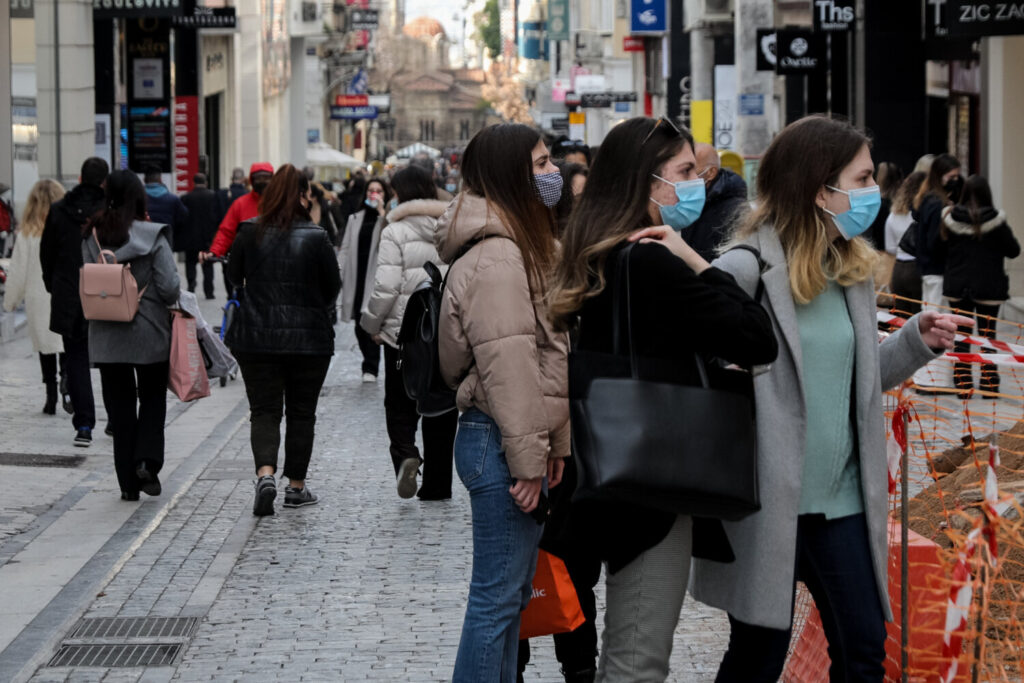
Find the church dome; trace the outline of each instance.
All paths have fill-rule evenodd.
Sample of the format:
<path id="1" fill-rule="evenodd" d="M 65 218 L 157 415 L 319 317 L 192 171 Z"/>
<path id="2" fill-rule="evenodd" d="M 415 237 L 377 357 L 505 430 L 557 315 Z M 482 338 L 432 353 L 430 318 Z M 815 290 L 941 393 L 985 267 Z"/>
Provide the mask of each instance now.
<path id="1" fill-rule="evenodd" d="M 402 30 L 404 35 L 415 38 L 433 38 L 437 36 L 445 36 L 445 31 L 441 23 L 437 20 L 431 17 L 418 17 L 405 24 Z"/>

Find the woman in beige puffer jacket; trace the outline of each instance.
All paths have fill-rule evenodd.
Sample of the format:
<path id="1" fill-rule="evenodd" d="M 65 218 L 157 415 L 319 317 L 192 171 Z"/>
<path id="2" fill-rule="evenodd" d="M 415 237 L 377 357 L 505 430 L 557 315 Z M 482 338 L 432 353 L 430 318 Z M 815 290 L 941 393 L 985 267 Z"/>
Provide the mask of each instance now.
<path id="1" fill-rule="evenodd" d="M 417 166 L 409 166 L 397 172 L 392 179 L 392 188 L 399 203 L 387 216 L 389 223 L 381 233 L 373 288 L 360 321 L 362 328 L 384 347 L 385 369 L 385 415 L 399 497 L 410 498 L 415 494 L 422 500 L 443 500 L 451 497 L 452 458 L 458 415 L 455 410 L 439 416 L 423 418 L 422 431 L 424 452 L 422 461 L 415 442 L 418 417 L 416 402 L 406 394 L 399 360 L 398 338 L 409 297 L 428 278 L 424 265 L 430 261 L 445 271 L 434 244 L 438 218 L 444 213 L 448 203 L 436 200 L 437 192 L 428 172 Z M 417 472 L 423 462 L 423 487 L 417 492 Z"/>
<path id="2" fill-rule="evenodd" d="M 552 207 L 560 197 L 562 179 L 537 131 L 521 124 L 503 124 L 484 129 L 467 145 L 462 166 L 463 188 L 440 221 L 436 240 L 441 258 L 451 265 L 439 322 L 439 356 L 442 376 L 448 385 L 457 389 L 457 404 L 461 413 L 455 445 L 455 467 L 470 496 L 472 512 L 473 568 L 466 613 L 453 676 L 454 683 L 485 681 L 515 682 L 520 613 L 529 601 L 545 510 L 541 497 L 545 479 L 553 487 L 561 480 L 564 458 L 569 456 L 569 416 L 567 392 L 567 336 L 553 331 L 543 301 L 547 273 L 556 255 Z"/>

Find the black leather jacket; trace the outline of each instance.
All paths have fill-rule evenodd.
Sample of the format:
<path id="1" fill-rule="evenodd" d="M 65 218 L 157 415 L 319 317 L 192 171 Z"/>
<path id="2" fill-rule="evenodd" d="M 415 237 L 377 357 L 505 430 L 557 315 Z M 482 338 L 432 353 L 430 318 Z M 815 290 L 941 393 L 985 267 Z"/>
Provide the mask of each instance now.
<path id="1" fill-rule="evenodd" d="M 297 222 L 287 230 L 268 228 L 261 239 L 255 219 L 241 224 L 229 255 L 228 274 L 232 282 L 244 284 L 244 297 L 238 312 L 226 335 L 226 344 L 236 353 L 296 354 L 301 355 L 332 355 L 334 350 L 333 312 L 341 284 L 338 263 L 326 231 L 311 222 Z"/>

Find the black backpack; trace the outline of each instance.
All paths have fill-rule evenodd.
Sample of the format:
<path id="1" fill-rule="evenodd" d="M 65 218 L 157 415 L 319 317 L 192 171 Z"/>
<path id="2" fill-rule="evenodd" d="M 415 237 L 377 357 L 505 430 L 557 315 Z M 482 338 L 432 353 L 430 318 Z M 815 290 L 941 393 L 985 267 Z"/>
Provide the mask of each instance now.
<path id="1" fill-rule="evenodd" d="M 439 362 L 438 339 L 439 318 L 445 281 L 436 265 L 430 262 L 424 265 L 429 277 L 411 294 L 406 307 L 397 341 L 399 345 L 399 368 L 408 397 L 417 402 L 417 412 L 424 416 L 437 416 L 455 409 L 455 391 L 449 388 L 441 378 Z"/>
<path id="2" fill-rule="evenodd" d="M 404 314 L 397 341 L 399 346 L 399 368 L 408 397 L 417 402 L 417 412 L 424 417 L 438 416 L 456 409 L 456 391 L 448 387 L 441 377 L 439 358 L 439 323 L 442 299 L 447 279 L 434 263 L 428 262 L 424 267 L 429 277 L 410 296 Z M 449 274 L 456 261 L 487 236 L 469 242 L 462 247 L 449 266 Z"/>

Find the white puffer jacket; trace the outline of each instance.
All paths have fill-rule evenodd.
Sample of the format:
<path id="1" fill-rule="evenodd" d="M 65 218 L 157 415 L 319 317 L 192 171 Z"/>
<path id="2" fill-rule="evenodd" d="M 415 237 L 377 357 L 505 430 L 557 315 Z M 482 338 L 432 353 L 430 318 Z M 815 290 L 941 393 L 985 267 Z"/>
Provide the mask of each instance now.
<path id="1" fill-rule="evenodd" d="M 370 334 L 379 334 L 386 343 L 395 348 L 405 310 L 410 296 L 427 277 L 424 266 L 428 261 L 436 264 L 443 274 L 447 268 L 440 260 L 434 244 L 434 237 L 438 218 L 444 214 L 448 204 L 440 200 L 423 200 L 405 201 L 387 215 L 388 224 L 381 233 L 374 286 L 360 321 L 362 328 Z"/>

